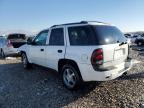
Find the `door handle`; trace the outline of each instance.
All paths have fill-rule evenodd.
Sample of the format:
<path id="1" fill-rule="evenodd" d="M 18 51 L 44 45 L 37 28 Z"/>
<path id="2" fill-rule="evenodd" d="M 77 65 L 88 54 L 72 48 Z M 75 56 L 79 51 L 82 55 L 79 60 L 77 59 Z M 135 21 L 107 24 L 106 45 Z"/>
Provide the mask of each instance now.
<path id="1" fill-rule="evenodd" d="M 44 49 L 40 49 L 40 51 L 44 51 Z"/>
<path id="2" fill-rule="evenodd" d="M 62 53 L 62 50 L 58 50 L 58 53 Z"/>

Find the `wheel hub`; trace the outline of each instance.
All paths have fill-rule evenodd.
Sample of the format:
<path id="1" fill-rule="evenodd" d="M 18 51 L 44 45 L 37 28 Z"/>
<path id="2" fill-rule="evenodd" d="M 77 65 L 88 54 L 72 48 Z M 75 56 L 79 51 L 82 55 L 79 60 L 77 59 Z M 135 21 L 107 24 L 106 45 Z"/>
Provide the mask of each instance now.
<path id="1" fill-rule="evenodd" d="M 76 83 L 76 77 L 73 71 L 74 70 L 68 69 L 67 68 L 64 72 L 63 78 L 66 85 L 70 87 L 74 87 Z"/>

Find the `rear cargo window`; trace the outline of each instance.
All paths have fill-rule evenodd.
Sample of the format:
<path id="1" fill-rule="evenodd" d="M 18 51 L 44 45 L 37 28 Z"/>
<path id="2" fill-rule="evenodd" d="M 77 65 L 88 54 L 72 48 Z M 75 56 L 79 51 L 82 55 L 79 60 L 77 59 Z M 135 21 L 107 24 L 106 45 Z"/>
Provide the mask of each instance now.
<path id="1" fill-rule="evenodd" d="M 99 43 L 100 45 L 111 44 L 113 44 L 121 42 L 126 42 L 126 38 L 122 32 L 120 30 L 113 26 L 108 26 L 100 25 L 98 26 L 94 26 L 95 31 L 96 35 L 97 39 L 98 37 Z"/>
<path id="2" fill-rule="evenodd" d="M 108 26 L 102 25 L 93 26 L 87 25 L 89 26 L 85 26 L 69 27 L 68 30 L 70 42 L 70 45 L 101 45 L 112 44 L 120 42 L 125 42 L 126 40 L 126 39 L 120 30 L 119 31 L 116 27 L 112 26 Z"/>
<path id="3" fill-rule="evenodd" d="M 26 37 L 25 34 L 10 34 L 9 36 L 8 34 L 8 39 L 24 39 L 25 41 Z"/>

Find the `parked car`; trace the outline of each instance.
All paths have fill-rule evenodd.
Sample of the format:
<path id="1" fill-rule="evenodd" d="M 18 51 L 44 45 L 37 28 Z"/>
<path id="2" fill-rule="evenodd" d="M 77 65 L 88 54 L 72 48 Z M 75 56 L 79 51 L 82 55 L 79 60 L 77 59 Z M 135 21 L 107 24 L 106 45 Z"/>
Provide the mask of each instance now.
<path id="1" fill-rule="evenodd" d="M 131 39 L 131 43 L 135 43 L 136 39 L 138 39 L 142 36 L 138 35 L 136 35 L 136 34 L 132 36 Z"/>
<path id="2" fill-rule="evenodd" d="M 33 41 L 26 44 L 19 48 L 20 54 L 21 52 L 22 61 L 24 68 L 30 68 L 31 64 L 35 64 L 53 69 L 60 73 L 61 78 L 63 83 L 68 89 L 72 90 L 78 87 L 82 82 L 95 81 L 105 81 L 114 79 L 120 76 L 126 72 L 131 68 L 131 61 L 128 57 L 128 45 L 124 36 L 120 30 L 114 26 L 100 22 L 91 22 L 83 21 L 78 23 L 72 23 L 59 25 L 55 25 L 47 29 L 42 31 L 35 37 Z"/>
<path id="3" fill-rule="evenodd" d="M 127 33 L 123 35 L 127 38 L 131 38 L 132 37 L 131 34 Z"/>
<path id="4" fill-rule="evenodd" d="M 10 34 L 5 37 L 1 37 L 0 40 L 0 51 L 1 57 L 5 58 L 7 56 L 14 56 L 18 55 L 18 53 L 17 48 L 18 48 L 26 43 L 26 35 L 24 34 L 16 33 L 12 33 L 14 34 Z"/>
<path id="5" fill-rule="evenodd" d="M 1 39 L 3 36 L 0 36 Z"/>
<path id="6" fill-rule="evenodd" d="M 28 37 L 27 40 L 28 42 L 33 40 L 35 36 L 30 36 L 32 37 Z"/>
<path id="7" fill-rule="evenodd" d="M 140 37 L 135 40 L 135 43 L 139 46 L 144 45 L 144 35 L 140 35 L 142 36 Z"/>

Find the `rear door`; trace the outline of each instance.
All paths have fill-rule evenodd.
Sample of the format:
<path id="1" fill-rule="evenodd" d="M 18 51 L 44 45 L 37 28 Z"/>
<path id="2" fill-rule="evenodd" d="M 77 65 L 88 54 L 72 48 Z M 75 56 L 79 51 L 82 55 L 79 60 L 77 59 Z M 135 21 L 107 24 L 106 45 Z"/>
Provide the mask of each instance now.
<path id="1" fill-rule="evenodd" d="M 34 63 L 42 66 L 46 66 L 46 59 L 45 61 L 46 57 L 46 49 L 45 51 L 46 46 L 46 42 L 48 35 L 48 30 L 43 30 L 45 31 L 40 32 L 36 37 L 34 40 L 32 45 L 30 45 L 29 50 L 29 56 L 33 64 Z"/>
<path id="2" fill-rule="evenodd" d="M 128 46 L 125 36 L 123 34 L 120 30 L 113 26 L 103 26 L 105 25 L 97 26 L 99 25 L 95 26 L 96 35 L 99 41 L 99 45 L 102 45 L 103 50 L 104 54 L 104 62 L 112 62 L 112 61 L 121 63 L 123 61 L 127 58 L 128 54 Z"/>
<path id="3" fill-rule="evenodd" d="M 47 66 L 53 69 L 57 70 L 58 64 L 59 59 L 63 59 L 65 54 L 65 43 L 66 45 L 65 38 L 65 28 L 63 27 L 54 27 L 52 28 L 51 28 L 50 32 L 50 36 L 48 44 L 46 47 L 46 62 Z"/>
<path id="4" fill-rule="evenodd" d="M 104 66 L 113 65 L 123 62 L 127 57 L 128 55 L 128 46 L 126 43 L 125 45 L 126 39 L 122 33 L 115 27 L 107 25 L 77 25 L 73 26 L 69 25 L 70 26 L 67 26 L 69 42 L 68 44 L 67 42 L 66 58 L 72 59 L 76 60 L 77 63 L 90 64 L 91 64 L 91 57 L 94 50 L 98 49 L 102 49 L 103 51 L 103 62 Z M 125 42 L 124 43 L 124 44 L 121 43 Z"/>

